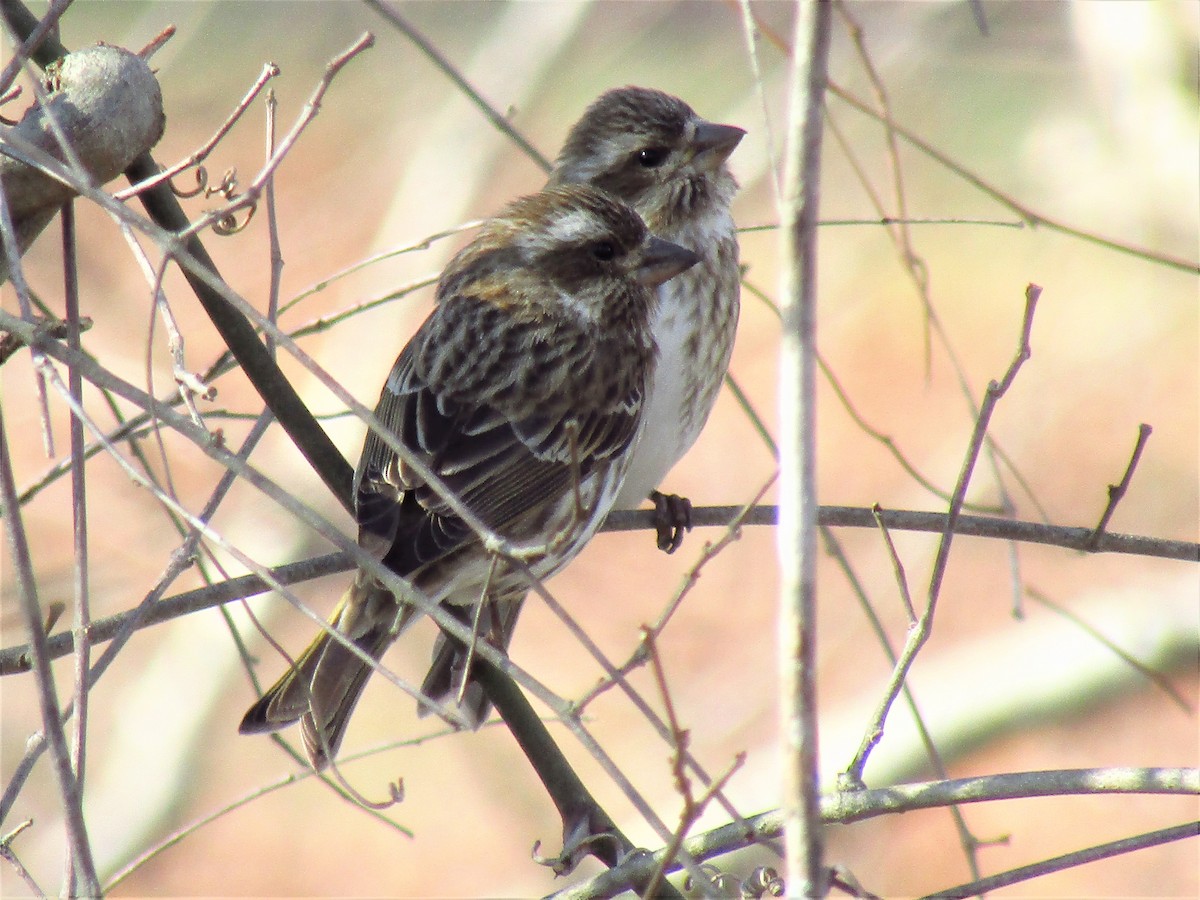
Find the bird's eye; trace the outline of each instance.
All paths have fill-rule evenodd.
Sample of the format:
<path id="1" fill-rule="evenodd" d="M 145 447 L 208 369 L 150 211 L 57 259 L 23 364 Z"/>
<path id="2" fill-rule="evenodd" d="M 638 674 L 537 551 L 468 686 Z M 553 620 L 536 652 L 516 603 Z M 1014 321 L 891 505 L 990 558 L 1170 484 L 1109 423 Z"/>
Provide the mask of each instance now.
<path id="1" fill-rule="evenodd" d="M 655 168 L 661 165 L 666 159 L 669 154 L 669 149 L 665 147 L 651 147 L 639 150 L 636 154 L 636 158 L 639 164 L 645 168 Z"/>
<path id="2" fill-rule="evenodd" d="M 616 255 L 616 247 L 611 241 L 598 241 L 591 245 L 590 251 L 594 258 L 601 261 L 611 261 Z"/>

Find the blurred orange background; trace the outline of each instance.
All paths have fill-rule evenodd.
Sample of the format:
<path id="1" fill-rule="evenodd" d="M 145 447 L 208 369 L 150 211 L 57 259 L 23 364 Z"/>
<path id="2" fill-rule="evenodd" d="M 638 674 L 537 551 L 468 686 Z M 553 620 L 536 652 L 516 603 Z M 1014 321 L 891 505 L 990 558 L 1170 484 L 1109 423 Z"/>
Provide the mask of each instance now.
<path id="1" fill-rule="evenodd" d="M 1016 214 L 903 142 L 898 156 L 909 217 L 941 221 L 911 226 L 935 310 L 976 403 L 1017 347 L 1026 284 L 1043 286 L 1029 360 L 995 415 L 991 430 L 1055 525 L 1093 526 L 1129 458 L 1140 422 L 1155 429 L 1111 530 L 1195 542 L 1200 530 L 1200 307 L 1195 274 L 1019 221 Z M 852 4 L 897 121 L 1027 208 L 1080 229 L 1192 262 L 1198 255 L 1197 4 L 984 3 L 990 34 L 981 35 L 966 4 Z M 166 101 L 167 133 L 153 154 L 164 165 L 187 156 L 220 125 L 268 60 L 278 64 L 279 135 L 295 122 L 328 61 L 369 28 L 377 44 L 341 72 L 275 178 L 285 301 L 359 261 L 488 214 L 544 177 L 407 39 L 367 6 L 347 3 L 117 3 L 74 6 L 63 19 L 62 41 L 75 49 L 100 40 L 138 50 L 170 23 L 178 33 L 153 59 Z M 933 635 L 909 681 L 953 776 L 1089 766 L 1196 766 L 1200 574 L 1193 564 L 959 538 L 954 545 Z M 506 730 L 444 736 L 395 687 L 375 678 L 356 714 L 342 756 L 387 742 L 439 735 L 344 765 L 345 776 L 371 799 L 402 776 L 408 797 L 387 813 L 413 836 L 382 824 L 309 778 L 267 794 L 201 828 L 129 876 L 114 896 L 534 896 L 598 872 L 592 860 L 564 882 L 529 860 L 535 840 L 552 855 L 561 843 L 556 813 Z M 742 185 L 734 216 L 742 227 L 778 222 L 772 183 L 787 122 L 787 60 L 766 38 L 756 41 L 758 84 L 736 3 L 405 3 L 398 8 L 547 157 L 591 99 L 607 88 L 633 82 L 679 94 L 707 118 L 749 130 L 731 163 Z M 138 633 L 92 694 L 85 805 L 102 879 L 170 833 L 300 771 L 269 739 L 237 736 L 236 725 L 254 696 L 221 614 L 210 610 Z M 927 365 L 922 303 L 843 147 L 827 133 L 821 199 L 821 229 L 819 346 L 861 415 L 944 491 L 954 486 L 973 418 L 944 345 L 935 336 Z M 710 563 L 659 642 L 675 708 L 696 756 L 714 774 L 748 752 L 727 793 L 746 815 L 779 805 L 775 532 L 752 526 Z M 604 534 L 550 587 L 611 659 L 625 661 L 719 529 L 696 529 L 675 556 L 660 555 L 648 533 Z M 982 804 L 963 810 L 981 849 L 985 874 L 1196 817 L 1195 797 L 1097 796 Z M 891 672 L 845 579 L 827 555 L 820 563 L 819 634 L 822 765 L 829 781 L 849 762 Z M 88 466 L 92 615 L 128 610 L 154 585 L 179 541 L 156 501 L 101 455 Z M 85 347 L 120 376 L 146 386 L 149 291 L 116 227 L 95 209 L 77 203 Z M 828 829 L 828 857 L 884 897 L 920 894 L 970 879 L 949 814 L 941 809 Z M 827 504 L 943 510 L 851 417 L 822 381 L 817 435 L 820 501 Z M 740 406 L 726 393 L 699 443 L 663 486 L 701 505 L 746 503 L 776 467 Z M 302 347 L 361 401 L 372 406 L 394 356 L 430 308 L 427 288 L 302 340 Z M 1090 865 L 995 893 L 1027 897 L 1197 896 L 1197 845 L 1185 841 Z M 680 815 L 666 746 L 615 690 L 589 707 L 589 728 L 671 828 Z M 240 484 L 212 522 L 221 534 L 265 566 L 327 552 L 330 546 Z M 436 272 L 468 237 L 460 234 L 337 280 L 284 315 L 287 329 L 346 309 Z M 531 600 L 511 652 L 515 661 L 563 697 L 593 687 L 601 671 L 542 604 Z M 24 508 L 42 603 L 72 599 L 70 488 L 61 478 Z M 779 320 L 767 304 L 746 292 L 732 372 L 776 435 Z M 63 851 L 56 789 L 44 757 L 4 828 L 35 818 L 13 848 L 49 893 L 57 892 Z M 3 405 L 19 490 L 48 470 L 28 353 L 3 366 Z M 267 218 L 262 208 L 243 233 L 204 240 L 229 284 L 262 309 L 269 281 Z M 897 647 L 907 624 L 880 535 L 843 529 L 837 535 Z M 251 460 L 347 531 L 352 524 L 276 427 Z M 831 96 L 828 112 L 891 215 L 896 214 L 883 130 Z M 866 774 L 869 787 L 933 777 L 899 703 Z M 32 676 L 4 677 L 0 761 L 6 784 L 40 722 Z M 586 783 L 635 843 L 657 849 L 662 843 L 564 728 L 550 726 Z M 1025 587 L 1041 591 L 1166 677 L 1192 704 L 1188 713 L 1086 632 L 1026 597 L 1023 620 L 1010 611 Z M 265 160 L 261 101 L 205 163 L 215 179 L 232 167 L 246 185 Z M 165 287 L 185 337 L 188 369 L 202 372 L 222 349 L 213 328 L 175 272 Z M 200 510 L 221 472 L 186 443 L 166 434 L 173 487 L 189 509 Z M 240 373 L 229 374 L 201 410 L 236 448 L 258 401 Z M 778 301 L 778 233 L 763 229 L 742 236 L 747 280 Z M 31 286 L 61 312 L 61 255 L 53 226 L 25 258 Z M 314 626 L 277 597 L 251 602 L 283 647 L 299 652 Z M 916 602 L 923 601 L 937 539 L 894 533 Z M 874 103 L 861 61 L 839 18 L 830 77 Z M 386 663 L 419 680 L 435 630 L 426 622 L 394 647 Z M 25 642 L 7 543 L 0 614 L 4 647 Z M 234 606 L 229 607 L 269 683 L 285 665 Z M 289 359 L 283 365 L 314 412 L 339 413 L 338 402 Z M 356 460 L 364 428 L 348 415 L 325 423 L 346 457 Z M 296 589 L 323 616 L 345 585 L 340 575 Z M 160 323 L 150 353 L 155 393 L 166 393 L 172 374 Z M 790 37 L 791 5 L 753 2 L 765 25 Z M 995 470 L 980 462 L 970 500 L 997 503 Z M 1004 469 L 1019 519 L 1038 520 L 1037 506 Z M 64 404 L 50 400 L 59 455 L 68 449 Z M 0 894 L 21 897 L 27 887 L 0 865 Z M 653 679 L 643 669 L 631 680 L 661 710 Z M 716 861 L 742 877 L 766 857 Z M 70 696 L 71 661 L 57 662 L 60 699 Z M 104 425 L 113 421 L 94 391 L 88 407 Z M 169 593 L 202 584 L 191 569 Z M 186 200 L 192 216 L 218 203 Z M 714 809 L 697 829 L 725 821 Z"/>

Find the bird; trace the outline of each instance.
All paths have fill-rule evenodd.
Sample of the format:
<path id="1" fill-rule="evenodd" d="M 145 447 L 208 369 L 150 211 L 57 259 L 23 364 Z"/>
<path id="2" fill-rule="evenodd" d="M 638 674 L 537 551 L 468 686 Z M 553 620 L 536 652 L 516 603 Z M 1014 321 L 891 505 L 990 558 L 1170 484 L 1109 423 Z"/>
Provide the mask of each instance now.
<path id="1" fill-rule="evenodd" d="M 728 369 L 740 310 L 739 248 L 731 207 L 738 185 L 726 162 L 747 132 L 742 128 L 705 121 L 682 99 L 655 89 L 628 86 L 604 92 L 587 109 L 568 134 L 548 184 L 589 183 L 632 205 L 655 235 L 694 250 L 701 262 L 662 287 L 651 327 L 660 351 L 657 374 L 648 402 L 647 426 L 614 509 L 636 508 L 648 498 L 656 505 L 658 548 L 674 553 L 690 525 L 690 504 L 683 498 L 658 492 L 664 478 L 697 440 L 710 414 Z"/>
<path id="2" fill-rule="evenodd" d="M 677 550 L 690 526 L 691 503 L 684 498 L 657 490 L 670 470 L 694 444 L 708 419 L 729 366 L 740 309 L 739 247 L 730 205 L 739 187 L 726 162 L 747 132 L 736 126 L 712 123 L 700 117 L 684 100 L 656 89 L 628 85 L 599 95 L 570 129 L 549 178 L 547 185 L 590 184 L 633 207 L 654 235 L 695 251 L 700 262 L 659 287 L 651 327 L 659 352 L 654 381 L 646 400 L 646 425 L 613 509 L 634 509 L 648 499 L 654 502 L 658 547 L 669 553 Z M 474 728 L 485 719 L 490 708 L 482 691 L 463 670 L 465 658 L 457 643 L 439 636 L 422 692 L 444 702 L 462 697 L 458 711 Z M 494 642 L 501 649 L 508 648 L 523 602 L 517 598 L 498 607 L 501 618 L 493 632 Z"/>
<path id="3" fill-rule="evenodd" d="M 518 199 L 485 223 L 472 241 L 450 261 L 439 278 L 434 309 L 401 351 L 384 384 L 375 414 L 406 452 L 398 455 L 374 429 L 366 437 L 352 486 L 359 546 L 435 604 L 464 609 L 522 598 L 530 585 L 523 567 L 543 581 L 568 565 L 593 535 L 615 501 L 645 423 L 645 400 L 658 354 L 650 327 L 658 286 L 698 262 L 697 254 L 650 234 L 640 217 L 625 204 L 589 184 L 564 184 Z M 274 685 L 247 711 L 238 728 L 244 735 L 277 730 L 299 720 L 307 754 L 318 771 L 335 758 L 353 710 L 373 668 L 323 630 Z M 330 617 L 330 627 L 375 661 L 418 615 L 417 606 L 391 592 L 370 572 L 360 569 Z M 459 503 L 512 550 L 500 554 L 454 510 Z M 419 473 L 410 459 L 420 460 L 459 501 L 453 504 Z"/>

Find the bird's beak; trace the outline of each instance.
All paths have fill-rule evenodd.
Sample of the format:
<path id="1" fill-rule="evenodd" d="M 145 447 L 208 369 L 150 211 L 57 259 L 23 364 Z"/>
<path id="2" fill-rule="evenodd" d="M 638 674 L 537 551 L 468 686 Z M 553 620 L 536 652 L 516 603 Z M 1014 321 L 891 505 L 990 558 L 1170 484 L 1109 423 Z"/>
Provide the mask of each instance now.
<path id="1" fill-rule="evenodd" d="M 693 165 L 698 171 L 705 172 L 715 171 L 720 165 L 724 163 L 746 134 L 745 130 L 734 126 L 718 124 L 703 121 L 698 124 L 691 144 L 693 155 Z"/>
<path id="2" fill-rule="evenodd" d="M 657 237 L 651 236 L 634 275 L 644 286 L 654 288 L 696 264 L 700 258 L 697 254 L 680 246 Z"/>

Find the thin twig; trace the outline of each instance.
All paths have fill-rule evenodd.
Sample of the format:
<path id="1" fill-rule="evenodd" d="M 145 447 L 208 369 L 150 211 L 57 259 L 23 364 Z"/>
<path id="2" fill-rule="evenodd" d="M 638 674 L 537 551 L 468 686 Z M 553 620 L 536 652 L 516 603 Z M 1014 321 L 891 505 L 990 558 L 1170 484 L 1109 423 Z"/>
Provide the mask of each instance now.
<path id="1" fill-rule="evenodd" d="M 176 26 L 172 25 L 168 25 L 156 36 L 138 51 L 137 55 L 144 60 L 149 61 L 176 33 Z"/>
<path id="2" fill-rule="evenodd" d="M 413 26 L 392 4 L 374 0 L 365 0 L 366 4 L 374 9 L 413 42 L 458 88 L 475 105 L 480 109 L 495 128 L 507 136 L 547 175 L 553 167 L 551 162 L 542 154 L 497 110 L 471 85 L 454 64 L 449 61 L 439 49 Z"/>
<path id="3" fill-rule="evenodd" d="M 77 712 L 72 737 L 72 747 L 76 784 L 82 798 L 85 783 L 88 712 L 87 674 L 90 666 L 91 647 L 88 632 L 91 619 L 90 605 L 87 501 L 85 472 L 83 464 L 84 442 L 83 423 L 72 416 L 69 431 L 70 456 L 73 464 L 71 490 L 73 545 L 73 582 L 74 705 Z M 74 206 L 69 202 L 61 209 L 65 311 L 70 326 L 67 337 L 68 347 L 77 353 L 81 351 L 78 271 L 77 267 Z M 83 381 L 77 367 L 68 367 L 68 389 L 78 404 L 83 402 Z M 70 879 L 74 880 L 75 866 L 70 861 Z"/>
<path id="4" fill-rule="evenodd" d="M 934 894 L 928 896 L 925 900 L 964 900 L 969 897 L 977 897 L 1013 884 L 1120 855 L 1200 835 L 1200 821 L 1195 821 L 1098 845 L 976 880 L 954 887 L 939 890 Z"/>
<path id="5" fill-rule="evenodd" d="M 145 351 L 144 366 L 146 389 L 152 395 L 155 390 L 153 355 L 155 335 L 155 311 L 167 308 L 161 283 L 170 260 L 165 255 L 153 272 L 148 273 L 153 301 L 147 312 L 149 318 Z M 151 480 L 173 499 L 177 501 L 178 497 L 174 482 L 172 459 L 166 448 L 161 426 L 157 419 L 151 418 L 150 434 L 158 451 L 161 471 L 161 478 L 147 465 L 143 464 L 143 469 Z M 184 371 L 183 342 L 177 328 L 171 336 L 172 326 L 167 324 L 168 344 L 171 349 L 174 372 Z M 193 401 L 181 380 L 177 376 L 174 380 L 179 389 L 186 408 L 194 424 L 199 428 L 208 431 Z M 140 249 L 134 252 L 135 258 L 142 259 Z M 168 311 L 164 317 L 169 323 L 173 318 Z"/>
<path id="6" fill-rule="evenodd" d="M 177 845 L 203 828 L 246 806 L 251 804 L 265 796 L 313 778 L 322 778 L 321 774 L 306 766 L 276 781 L 257 788 L 176 830 L 143 851 L 111 875 L 105 887 L 106 894 L 111 894 L 117 886 L 139 869 L 170 848 Z M 400 834 L 411 839 L 414 835 L 411 830 L 384 816 L 375 816 L 378 820 L 390 826 Z M 378 748 L 363 752 L 344 756 L 339 760 L 343 766 L 350 762 L 377 754 Z M 417 746 L 424 742 L 425 738 L 396 742 L 394 746 Z M 446 736 L 457 732 L 445 729 L 438 736 Z"/>
<path id="7" fill-rule="evenodd" d="M 35 673 L 43 730 L 50 746 L 54 772 L 61 798 L 68 845 L 74 862 L 74 872 L 83 892 L 89 896 L 99 896 L 99 886 L 82 809 L 82 799 L 71 763 L 70 752 L 60 719 L 60 710 L 51 671 L 32 561 L 21 515 L 18 511 L 7 435 L 2 408 L 0 408 L 0 493 L 7 513 L 3 519 L 19 587 L 20 604 L 30 638 L 32 666 Z"/>
<path id="8" fill-rule="evenodd" d="M 916 624 L 917 617 L 913 604 L 903 564 L 896 549 L 889 530 L 883 519 L 883 508 L 878 504 L 874 504 L 872 508 L 872 514 L 876 521 L 887 550 L 889 558 L 892 564 L 896 582 L 908 619 L 910 627 Z"/>
<path id="9" fill-rule="evenodd" d="M 767 99 L 758 50 L 761 33 L 751 9 L 750 0 L 727 0 L 731 3 L 736 3 L 746 44 L 747 57 L 750 63 L 756 95 L 761 107 L 767 157 L 767 175 L 773 191 L 773 198 L 777 208 L 782 206 L 781 168 L 778 162 L 775 137 L 770 106 Z"/>
<path id="10" fill-rule="evenodd" d="M 1192 715 L 1195 711 L 1191 703 L 1175 687 L 1168 678 L 1148 666 L 1123 649 L 1093 626 L 1069 609 L 1053 601 L 1045 594 L 1035 588 L 1029 587 L 1026 592 L 1036 601 L 1071 622 L 1090 635 L 1110 650 L 1124 662 L 1152 683 L 1171 699 L 1185 714 Z"/>
<path id="11" fill-rule="evenodd" d="M 745 413 L 764 444 L 773 456 L 777 458 L 778 452 L 776 442 L 770 433 L 769 429 L 750 399 L 733 375 L 726 373 L 725 384 L 733 395 L 735 400 Z"/>
<path id="12" fill-rule="evenodd" d="M 709 801 L 721 793 L 732 776 L 746 761 L 746 752 L 739 752 L 723 774 L 710 784 L 700 797 L 695 797 L 684 765 L 688 756 L 689 732 L 681 727 L 674 708 L 661 659 L 658 653 L 655 636 L 651 629 L 643 627 L 643 640 L 667 715 L 673 746 L 671 759 L 672 771 L 677 790 L 684 801 L 678 825 L 662 856 L 660 864 L 654 871 L 649 885 L 641 889 L 641 896 L 651 898 L 658 896 L 658 888 L 664 878 L 666 865 L 673 861 L 690 829 L 702 815 Z M 705 878 L 699 881 L 692 875 L 688 889 L 698 889 L 706 896 L 721 896 L 712 880 Z M 703 867 L 699 867 L 701 876 L 707 875 Z"/>
<path id="13" fill-rule="evenodd" d="M 901 262 L 918 288 L 926 313 L 926 319 L 923 331 L 925 372 L 928 377 L 932 367 L 931 321 L 933 309 L 929 294 L 928 269 L 924 260 L 918 256 L 913 246 L 911 234 L 907 225 L 908 209 L 904 175 L 902 170 L 891 105 L 886 87 L 866 48 L 864 29 L 850 12 L 846 3 L 838 0 L 836 7 L 848 30 L 860 64 L 865 72 L 880 112 L 880 119 L 884 129 L 887 162 L 894 203 L 894 212 L 889 218 L 889 229 L 900 253 Z"/>
<path id="14" fill-rule="evenodd" d="M 1089 549 L 1095 549 L 1099 544 L 1101 538 L 1119 503 L 1125 495 L 1149 437 L 1152 432 L 1151 426 L 1143 423 L 1139 426 L 1138 435 L 1133 451 L 1121 481 L 1115 485 L 1108 485 L 1108 502 L 1093 532 L 1092 538 L 1089 542 Z"/>

